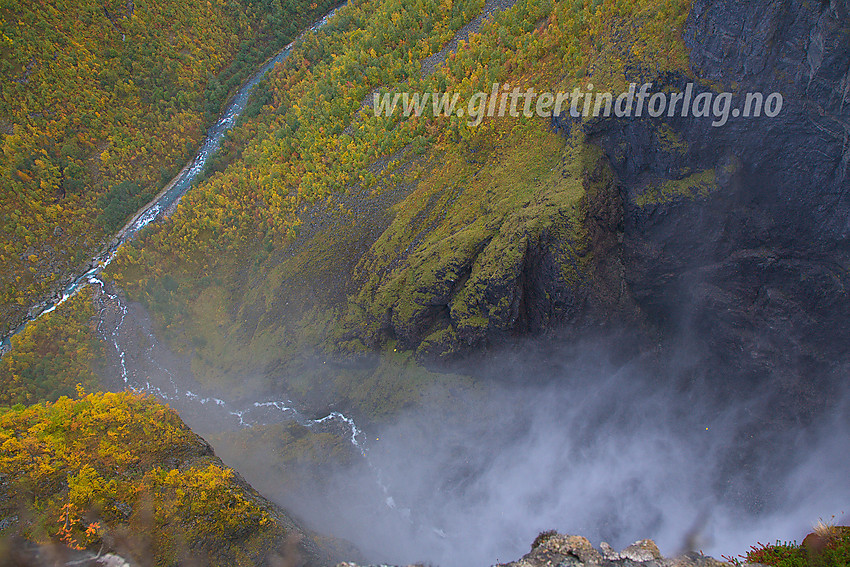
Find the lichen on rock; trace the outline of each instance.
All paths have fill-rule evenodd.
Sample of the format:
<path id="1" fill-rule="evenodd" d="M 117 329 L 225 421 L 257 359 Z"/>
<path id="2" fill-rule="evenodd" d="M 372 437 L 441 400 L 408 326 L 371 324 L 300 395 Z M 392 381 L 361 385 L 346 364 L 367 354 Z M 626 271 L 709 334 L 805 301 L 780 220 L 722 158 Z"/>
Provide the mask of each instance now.
<path id="1" fill-rule="evenodd" d="M 603 542 L 598 550 L 583 536 L 559 534 L 551 531 L 541 533 L 535 540 L 529 553 L 514 562 L 499 564 L 493 567 L 728 567 L 730 564 L 696 552 L 690 552 L 671 558 L 663 557 L 654 541 L 646 539 L 635 542 L 618 553 L 608 544 Z M 383 564 L 363 566 L 354 563 L 344 562 L 335 567 L 392 567 Z M 405 567 L 422 567 L 418 565 L 409 565 Z"/>

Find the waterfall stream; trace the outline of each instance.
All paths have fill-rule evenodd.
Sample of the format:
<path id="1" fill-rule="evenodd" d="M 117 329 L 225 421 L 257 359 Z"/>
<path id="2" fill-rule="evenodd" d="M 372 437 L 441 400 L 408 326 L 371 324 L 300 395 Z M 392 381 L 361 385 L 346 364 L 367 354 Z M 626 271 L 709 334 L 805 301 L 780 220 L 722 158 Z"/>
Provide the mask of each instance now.
<path id="1" fill-rule="evenodd" d="M 118 293 L 110 290 L 110 286 L 93 274 L 85 283 L 99 288 L 95 298 L 100 305 L 97 329 L 101 339 L 111 347 L 114 364 L 120 371 L 120 383 L 116 382 L 116 387 L 149 394 L 168 403 L 186 419 L 186 413 L 200 412 L 205 420 L 215 422 L 220 429 L 245 428 L 283 422 L 294 422 L 308 429 L 331 432 L 346 439 L 371 472 L 386 506 L 393 510 L 396 505 L 380 469 L 370 459 L 365 433 L 358 426 L 353 418 L 339 411 L 330 411 L 322 417 L 306 417 L 290 399 L 271 399 L 262 395 L 256 399 L 226 400 L 224 394 L 213 395 L 191 375 L 174 368 L 169 368 L 170 364 L 162 361 L 162 347 L 152 332 L 145 328 L 125 328 L 132 323 L 138 325 L 128 307 Z M 133 345 L 133 334 L 142 332 L 147 346 Z M 405 520 L 410 521 L 409 511 L 399 510 Z M 142 355 L 127 353 L 134 350 L 142 351 Z M 155 370 L 150 372 L 136 366 Z"/>
<path id="2" fill-rule="evenodd" d="M 301 41 L 305 35 L 324 27 L 344 2 L 317 21 L 255 71 L 228 102 L 219 118 L 209 129 L 197 154 L 160 192 L 153 200 L 135 214 L 101 251 L 89 261 L 84 272 L 74 278 L 53 298 L 32 309 L 29 318 L 0 340 L 0 356 L 9 349 L 11 337 L 24 330 L 29 323 L 54 310 L 80 290 L 90 285 L 98 287 L 101 306 L 97 330 L 101 338 L 113 348 L 123 387 L 135 391 L 148 393 L 168 402 L 201 406 L 212 418 L 232 421 L 241 428 L 292 420 L 305 427 L 331 429 L 344 433 L 349 441 L 373 472 L 378 486 L 386 498 L 386 505 L 394 508 L 394 502 L 381 478 L 381 473 L 370 460 L 364 434 L 353 419 L 338 411 L 332 411 L 321 418 L 308 418 L 295 408 L 291 400 L 272 400 L 264 399 L 251 402 L 226 401 L 218 397 L 196 393 L 203 388 L 199 385 L 188 388 L 183 385 L 184 377 L 178 380 L 171 371 L 152 356 L 153 346 L 148 349 L 147 362 L 155 366 L 167 379 L 160 384 L 148 377 L 143 380 L 135 379 L 128 364 L 122 329 L 128 315 L 128 308 L 100 277 L 102 270 L 111 263 L 121 245 L 133 239 L 147 225 L 168 216 L 203 171 L 208 162 L 219 150 L 225 136 L 233 127 L 246 106 L 252 90 L 276 64 L 286 59 L 295 44 Z M 110 326 L 105 315 L 110 308 L 117 310 L 117 320 Z M 149 339 L 152 345 L 157 345 L 156 339 L 151 333 Z"/>
<path id="3" fill-rule="evenodd" d="M 245 108 L 253 89 L 276 64 L 286 59 L 295 44 L 301 41 L 306 34 L 316 31 L 326 25 L 344 3 L 326 14 L 266 62 L 246 80 L 226 105 L 220 117 L 209 129 L 197 154 L 160 192 L 153 200 L 136 213 L 99 253 L 89 261 L 83 273 L 72 278 L 62 291 L 53 298 L 33 308 L 26 320 L 0 340 L 0 356 L 9 349 L 11 337 L 24 330 L 29 323 L 52 311 L 87 285 L 99 282 L 98 275 L 114 258 L 119 247 L 134 238 L 145 226 L 168 215 L 202 172 L 211 157 L 217 153 L 226 134 L 230 131 Z"/>

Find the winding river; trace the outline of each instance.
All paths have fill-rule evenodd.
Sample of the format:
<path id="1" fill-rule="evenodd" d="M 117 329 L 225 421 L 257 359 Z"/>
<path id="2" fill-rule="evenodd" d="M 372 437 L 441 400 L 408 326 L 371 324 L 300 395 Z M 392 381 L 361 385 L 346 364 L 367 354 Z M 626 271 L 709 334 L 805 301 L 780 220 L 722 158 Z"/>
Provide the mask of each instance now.
<path id="1" fill-rule="evenodd" d="M 27 320 L 3 338 L 0 344 L 0 356 L 9 350 L 11 337 L 25 329 L 28 324 L 51 312 L 86 286 L 93 285 L 98 287 L 102 308 L 98 332 L 104 340 L 114 348 L 124 387 L 131 390 L 149 393 L 167 402 L 203 406 L 208 414 L 225 423 L 229 421 L 238 427 L 248 427 L 285 420 L 292 420 L 306 427 L 333 431 L 348 438 L 354 449 L 365 459 L 386 499 L 386 505 L 393 508 L 394 502 L 381 478 L 381 474 L 369 459 L 363 433 L 351 418 L 338 411 L 333 411 L 320 418 L 308 418 L 292 405 L 292 401 L 268 399 L 244 402 L 226 401 L 211 395 L 199 394 L 203 389 L 199 384 L 190 388 L 184 383 L 179 384 L 171 372 L 162 367 L 166 377 L 165 381 L 135 380 L 129 372 L 122 329 L 128 310 L 116 293 L 112 293 L 100 278 L 101 271 L 111 263 L 120 247 L 137 236 L 145 226 L 168 216 L 203 171 L 209 160 L 217 154 L 225 136 L 233 127 L 246 106 L 252 90 L 275 65 L 287 58 L 296 43 L 300 42 L 306 34 L 314 32 L 325 26 L 344 3 L 342 3 L 317 21 L 255 71 L 242 85 L 227 103 L 220 117 L 209 129 L 197 154 L 159 193 L 153 200 L 135 214 L 98 254 L 89 261 L 86 270 L 72 279 L 54 298 L 33 309 Z M 107 302 L 118 312 L 118 317 L 110 324 L 105 316 Z M 156 338 L 151 335 L 150 340 L 156 343 Z"/>
<path id="2" fill-rule="evenodd" d="M 316 31 L 326 25 L 344 3 L 329 12 L 266 62 L 244 82 L 236 93 L 227 103 L 220 117 L 209 129 L 197 154 L 163 189 L 154 199 L 134 215 L 100 252 L 88 262 L 86 270 L 72 279 L 61 292 L 51 299 L 35 307 L 25 321 L 0 340 L 0 356 L 10 348 L 10 338 L 23 331 L 29 323 L 52 311 L 87 285 L 98 282 L 98 275 L 113 259 L 119 247 L 134 238 L 145 226 L 168 215 L 203 171 L 210 158 L 216 155 L 226 134 L 230 131 L 245 108 L 252 90 L 275 65 L 287 58 L 294 45 L 302 40 L 305 35 Z"/>

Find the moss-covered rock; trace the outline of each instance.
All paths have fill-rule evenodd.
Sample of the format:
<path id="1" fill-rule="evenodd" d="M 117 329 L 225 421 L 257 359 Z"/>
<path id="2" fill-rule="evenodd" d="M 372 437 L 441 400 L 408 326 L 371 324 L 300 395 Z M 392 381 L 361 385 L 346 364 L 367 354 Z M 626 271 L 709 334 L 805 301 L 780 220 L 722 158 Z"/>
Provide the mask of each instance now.
<path id="1" fill-rule="evenodd" d="M 593 256 L 588 227 L 588 194 L 597 192 L 590 174 L 598 166 L 599 150 L 585 144 L 579 136 L 566 141 L 540 123 L 519 124 L 502 133 L 503 141 L 482 157 L 487 167 L 474 166 L 464 154 L 449 153 L 441 158 L 442 164 L 423 177 L 414 191 L 397 207 L 394 220 L 357 265 L 354 279 L 363 282 L 345 312 L 340 337 L 347 339 L 357 336 L 369 346 L 381 346 L 391 340 L 424 356 L 452 354 L 501 340 L 508 336 L 543 330 L 575 314 L 588 297 L 593 273 Z"/>

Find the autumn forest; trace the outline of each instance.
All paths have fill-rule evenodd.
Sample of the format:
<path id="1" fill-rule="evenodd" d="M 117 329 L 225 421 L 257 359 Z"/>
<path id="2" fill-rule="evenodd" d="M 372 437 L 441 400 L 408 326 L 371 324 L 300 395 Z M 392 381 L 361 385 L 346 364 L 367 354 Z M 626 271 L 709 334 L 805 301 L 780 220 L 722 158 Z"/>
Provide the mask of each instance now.
<path id="1" fill-rule="evenodd" d="M 497 84 L 555 92 L 577 88 L 622 91 L 632 82 L 694 78 L 683 34 L 692 0 L 6 0 L 0 6 L 0 333 L 5 340 L 0 361 L 0 557 L 58 551 L 69 561 L 113 551 L 144 565 L 284 565 L 291 550 L 316 567 L 352 553 L 348 543 L 303 527 L 282 508 L 262 496 L 226 463 L 263 462 L 251 484 L 280 473 L 270 485 L 297 503 L 315 480 L 295 471 L 306 462 L 318 470 L 356 461 L 382 481 L 351 418 L 376 427 L 435 398 L 447 408 L 490 390 L 471 372 L 450 365 L 524 337 L 550 336 L 564 320 L 579 321 L 569 346 L 621 316 L 656 341 L 655 321 L 640 310 L 621 261 L 623 220 L 612 156 L 628 161 L 629 143 L 600 145 L 606 131 L 596 123 L 527 116 L 486 118 L 478 125 L 461 116 L 382 116 L 373 109 L 373 97 L 392 92 L 457 93 L 462 101 Z M 708 201 L 741 164 L 730 158 L 728 168 L 695 167 L 682 134 L 665 123 L 647 133 L 670 178 L 641 176 L 641 195 L 626 206 L 647 218 L 669 205 Z M 291 49 L 252 89 L 246 108 L 179 203 L 124 244 L 101 266 L 90 265 L 134 215 L 154 199 L 195 156 L 228 102 L 256 70 L 292 42 Z M 218 406 L 228 425 L 200 421 L 216 450 L 187 426 L 173 399 Z M 259 425 L 245 417 L 259 395 L 282 402 L 288 422 Z M 94 267 L 97 274 L 65 301 L 35 318 L 75 278 Z M 308 27 L 336 7 L 322 27 Z M 614 316 L 582 319 L 584 311 Z M 231 410 L 232 399 L 250 409 Z"/>

